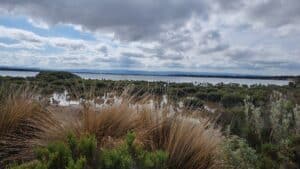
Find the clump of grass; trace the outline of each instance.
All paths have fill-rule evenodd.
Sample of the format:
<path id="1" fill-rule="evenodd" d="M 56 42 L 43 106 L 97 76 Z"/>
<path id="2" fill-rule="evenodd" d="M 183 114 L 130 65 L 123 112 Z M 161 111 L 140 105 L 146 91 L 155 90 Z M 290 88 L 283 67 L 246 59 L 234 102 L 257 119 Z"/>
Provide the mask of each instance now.
<path id="1" fill-rule="evenodd" d="M 150 144 L 152 148 L 159 148 L 164 150 L 168 152 L 169 156 L 168 166 L 171 168 L 203 169 L 216 168 L 220 167 L 219 159 L 219 144 L 222 139 L 220 132 L 216 129 L 214 129 L 212 124 L 205 120 L 198 120 L 187 117 L 175 115 L 174 116 L 164 115 L 160 116 L 152 115 L 144 111 L 143 119 L 147 129 L 143 136 L 145 140 L 148 140 L 148 144 Z"/>
<path id="2" fill-rule="evenodd" d="M 95 134 L 98 140 L 103 146 L 107 146 L 107 142 L 111 145 L 118 145 L 118 138 L 122 137 L 129 131 L 134 131 L 137 135 L 137 142 L 152 150 L 160 149 L 164 150 L 169 154 L 168 165 L 170 168 L 197 169 L 219 168 L 219 163 L 218 159 L 219 153 L 219 144 L 222 138 L 220 132 L 216 129 L 206 120 L 199 120 L 167 112 L 168 109 L 146 109 L 146 108 L 130 106 L 130 104 L 123 102 L 123 103 L 114 105 L 98 110 L 92 107 L 88 106 L 83 109 L 82 129 L 84 133 Z M 105 142 L 104 138 L 109 140 Z"/>
<path id="3" fill-rule="evenodd" d="M 1 93 L 0 116 L 0 165 L 1 165 L 17 160 L 26 160 L 32 158 L 32 147 L 37 144 L 40 144 L 43 136 L 51 129 L 56 125 L 54 120 L 51 117 L 51 113 L 46 110 L 42 104 L 35 99 L 33 94 L 32 94 L 27 90 L 23 88 L 18 89 L 13 92 L 7 92 L 13 89 L 7 88 L 5 93 Z"/>
<path id="4" fill-rule="evenodd" d="M 112 106 L 100 109 L 100 110 L 88 105 L 85 105 L 82 111 L 82 115 L 81 119 L 82 121 L 81 126 L 82 124 L 81 133 L 95 134 L 99 142 L 105 142 L 106 139 L 113 138 L 120 138 L 124 136 L 129 131 L 136 128 L 136 124 L 135 120 L 136 116 L 134 110 L 124 104 L 121 104 L 117 106 Z"/>

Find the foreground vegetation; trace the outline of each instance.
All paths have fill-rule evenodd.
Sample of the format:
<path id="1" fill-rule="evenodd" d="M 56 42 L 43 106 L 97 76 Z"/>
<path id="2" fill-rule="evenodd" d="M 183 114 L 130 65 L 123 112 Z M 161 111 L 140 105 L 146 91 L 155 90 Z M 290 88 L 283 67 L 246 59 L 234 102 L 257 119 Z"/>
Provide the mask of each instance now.
<path id="1" fill-rule="evenodd" d="M 156 82 L 111 81 L 103 80 L 84 80 L 75 75 L 64 73 L 43 72 L 34 78 L 22 78 L 0 77 L 1 88 L 0 97 L 0 168 L 9 167 L 18 168 L 57 168 L 137 168 L 200 169 L 204 168 L 277 169 L 281 168 L 298 169 L 300 165 L 300 88 L 299 81 L 286 86 L 265 86 L 257 85 L 249 86 L 234 84 L 220 84 L 216 85 L 204 84 L 199 85 Z M 126 97 L 122 103 L 99 109 L 87 102 L 82 104 L 74 110 L 60 109 L 49 104 L 46 98 L 54 92 L 62 92 L 67 90 L 72 100 L 80 98 L 91 99 L 113 92 L 121 97 L 125 89 Z M 131 105 L 141 103 L 149 95 L 159 103 L 165 95 L 170 103 L 166 106 L 159 106 L 154 109 L 149 109 L 143 106 L 138 108 Z M 181 101 L 185 107 L 175 114 L 170 110 L 169 104 L 177 108 Z M 67 121 L 59 118 L 68 111 L 79 113 L 72 113 L 74 117 Z"/>
<path id="2" fill-rule="evenodd" d="M 168 156 L 166 152 L 162 151 L 149 152 L 144 150 L 140 147 L 134 144 L 135 137 L 134 133 L 128 133 L 123 144 L 118 147 L 111 149 L 104 149 L 100 151 L 97 146 L 97 141 L 95 136 L 90 136 L 88 135 L 83 137 L 78 140 L 74 134 L 69 134 L 66 143 L 62 142 L 58 142 L 50 144 L 46 147 L 39 148 L 35 150 L 35 155 L 37 160 L 20 165 L 12 166 L 11 169 L 54 169 L 63 168 L 72 169 L 93 168 L 116 169 L 129 169 L 133 168 L 154 169 L 165 169 Z"/>

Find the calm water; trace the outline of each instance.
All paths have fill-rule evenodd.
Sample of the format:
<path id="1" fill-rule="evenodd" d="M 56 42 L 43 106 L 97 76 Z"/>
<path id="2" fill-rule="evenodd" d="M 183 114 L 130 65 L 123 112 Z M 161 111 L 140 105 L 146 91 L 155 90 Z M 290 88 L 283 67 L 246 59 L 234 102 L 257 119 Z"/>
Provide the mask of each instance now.
<path id="1" fill-rule="evenodd" d="M 32 77 L 37 75 L 38 73 L 39 72 L 35 72 L 19 71 L 6 71 L 0 70 L 0 76 L 4 76 L 19 77 Z"/>
<path id="2" fill-rule="evenodd" d="M 248 79 L 220 78 L 216 78 L 194 77 L 185 77 L 163 76 L 153 76 L 131 75 L 119 75 L 99 74 L 77 73 L 76 74 L 85 79 L 93 79 L 120 80 L 124 80 L 145 81 L 162 81 L 166 82 L 185 83 L 192 83 L 196 84 L 203 83 L 209 83 L 214 84 L 223 83 L 227 84 L 230 83 L 234 83 L 250 85 L 257 84 L 267 85 L 271 84 L 276 85 L 287 85 L 289 81 L 285 80 L 268 80 L 252 79 Z M 0 69 L 0 76 L 24 77 L 32 77 L 38 74 L 38 72 L 13 71 L 1 71 Z"/>

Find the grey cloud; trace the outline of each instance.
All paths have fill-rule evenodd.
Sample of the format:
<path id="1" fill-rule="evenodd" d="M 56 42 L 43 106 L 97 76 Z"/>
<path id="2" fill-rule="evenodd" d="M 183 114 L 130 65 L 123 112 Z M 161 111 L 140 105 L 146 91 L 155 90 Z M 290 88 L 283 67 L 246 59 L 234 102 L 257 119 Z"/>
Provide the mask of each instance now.
<path id="1" fill-rule="evenodd" d="M 113 60 L 110 58 L 105 58 L 99 57 L 94 59 L 93 58 L 93 63 L 109 63 Z"/>
<path id="2" fill-rule="evenodd" d="M 57 47 L 58 47 L 71 50 L 82 50 L 86 48 L 86 46 L 82 43 L 78 43 L 62 42 L 56 42 L 53 44 Z"/>
<path id="3" fill-rule="evenodd" d="M 130 40 L 151 39 L 160 33 L 167 31 L 172 27 L 181 27 L 192 15 L 196 15 L 198 19 L 207 20 L 216 12 L 220 13 L 225 12 L 229 12 L 234 13 L 242 11 L 251 19 L 256 21 L 260 21 L 269 26 L 280 26 L 282 25 L 300 23 L 300 0 L 271 0 L 257 1 L 235 0 L 217 0 L 213 1 L 205 0 L 162 0 L 160 1 L 146 0 L 63 0 L 65 1 L 57 0 L 0 0 L 0 9 L 14 13 L 27 15 L 35 19 L 41 20 L 49 24 L 56 24 L 63 23 L 80 25 L 87 29 L 94 31 L 99 30 L 115 32 L 117 37 L 126 40 Z M 217 5 L 219 7 L 217 11 L 212 8 Z"/>
<path id="4" fill-rule="evenodd" d="M 290 24 L 300 24 L 300 1 L 298 0 L 268 0 L 266 1 L 262 1 L 251 7 L 248 12 L 249 15 L 252 19 L 261 21 L 262 22 L 266 25 L 268 26 L 277 27 Z"/>
<path id="5" fill-rule="evenodd" d="M 156 58 L 163 60 L 180 60 L 184 59 L 182 52 L 178 51 L 176 47 L 178 46 L 173 46 L 174 48 L 171 47 L 165 44 L 160 44 L 162 45 L 153 48 L 139 47 L 142 51 L 150 55 L 149 56 L 149 57 Z M 168 53 L 166 52 L 166 48 L 170 48 L 174 50 L 173 51 L 172 53 Z M 142 55 L 140 54 L 136 55 L 138 56 Z M 128 56 L 130 56 L 129 54 Z"/>
<path id="6" fill-rule="evenodd" d="M 161 34 L 160 38 L 159 36 L 159 41 L 161 44 L 163 48 L 169 48 L 179 52 L 183 52 L 187 51 L 193 47 L 194 43 L 194 41 L 191 30 L 184 29 L 182 30 L 175 30 L 169 31 L 165 33 Z"/>
<path id="7" fill-rule="evenodd" d="M 128 68 L 133 67 L 135 68 L 143 66 L 141 65 L 143 64 L 135 59 L 130 58 L 132 57 L 128 57 L 123 55 L 114 62 L 113 61 L 112 65 L 117 66 L 121 68 Z"/>
<path id="8" fill-rule="evenodd" d="M 102 46 L 98 49 L 106 56 L 108 55 L 108 48 L 106 46 Z"/>
<path id="9" fill-rule="evenodd" d="M 173 24 L 182 25 L 193 13 L 203 18 L 207 18 L 208 16 L 207 12 L 210 8 L 209 4 L 204 0 L 166 0 L 160 1 L 146 0 L 142 1 L 138 0 L 77 0 L 50 0 L 21 0 L 1 0 L 0 5 L 3 9 L 11 12 L 24 14 L 36 19 L 42 20 L 50 24 L 67 23 L 81 25 L 85 28 L 92 30 L 103 30 L 108 29 L 117 33 L 117 35 L 121 38 L 132 40 L 142 39 L 146 35 L 151 35 L 160 31 L 164 25 Z"/>
<path id="10" fill-rule="evenodd" d="M 208 31 L 205 35 L 204 37 L 205 39 L 216 40 L 220 40 L 221 38 L 221 34 L 216 30 L 210 30 L 212 31 Z"/>
<path id="11" fill-rule="evenodd" d="M 221 9 L 227 11 L 237 10 L 243 7 L 244 7 L 245 3 L 245 1 L 243 0 L 216 0 L 216 2 Z"/>
<path id="12" fill-rule="evenodd" d="M 167 62 L 162 65 L 169 68 L 176 68 L 174 69 L 183 68 L 185 67 L 182 63 L 174 62 Z"/>
<path id="13" fill-rule="evenodd" d="M 264 51 L 245 48 L 247 49 L 230 49 L 224 53 L 226 58 L 227 56 L 229 59 L 230 64 L 231 63 L 233 68 L 242 69 L 240 68 L 251 70 L 266 70 L 268 69 L 287 70 L 291 69 L 300 71 L 300 62 L 298 61 L 294 61 L 289 59 L 285 59 L 278 57 L 271 52 L 269 51 Z M 276 54 L 279 55 L 281 54 Z"/>
<path id="14" fill-rule="evenodd" d="M 241 12 L 245 14 L 244 22 L 249 24 L 253 24 L 253 22 L 261 22 L 264 26 L 271 27 L 280 27 L 285 25 L 289 25 L 300 24 L 300 0 L 261 0 L 257 1 L 241 0 L 216 0 L 218 6 L 219 12 L 227 12 L 233 14 L 233 15 Z"/>
<path id="15" fill-rule="evenodd" d="M 224 44 L 220 43 L 221 44 L 218 44 L 215 46 L 207 48 L 201 49 L 200 52 L 202 54 L 208 54 L 218 52 L 223 51 L 229 48 L 229 45 L 228 44 Z"/>
<path id="16" fill-rule="evenodd" d="M 176 54 L 170 54 L 160 55 L 156 55 L 156 57 L 161 59 L 164 60 L 180 60 L 184 59 L 184 56 L 183 55 L 179 53 L 174 53 Z"/>
<path id="17" fill-rule="evenodd" d="M 234 50 L 229 50 L 225 52 L 225 55 L 229 57 L 230 59 L 235 60 L 247 60 L 252 59 L 250 58 L 256 55 L 256 52 L 254 50 L 248 49 L 232 49 Z"/>
<path id="18" fill-rule="evenodd" d="M 121 55 L 128 57 L 141 58 L 145 58 L 145 55 L 141 53 L 126 52 L 122 52 Z"/>
<path id="19" fill-rule="evenodd" d="M 199 42 L 199 50 L 201 54 L 209 54 L 217 52 L 220 52 L 225 50 L 229 48 L 230 47 L 229 44 L 225 43 L 219 31 L 215 30 L 211 30 L 211 31 L 204 32 Z"/>

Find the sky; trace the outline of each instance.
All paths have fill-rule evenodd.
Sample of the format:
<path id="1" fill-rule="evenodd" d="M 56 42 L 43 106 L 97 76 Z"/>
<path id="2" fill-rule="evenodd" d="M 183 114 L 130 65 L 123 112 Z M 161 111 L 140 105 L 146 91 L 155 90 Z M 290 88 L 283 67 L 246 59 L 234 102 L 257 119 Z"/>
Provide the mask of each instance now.
<path id="1" fill-rule="evenodd" d="M 300 75 L 300 0 L 0 0 L 0 66 L 32 67 L 50 69 L 113 69 L 159 71 L 208 72 L 271 75 Z"/>

